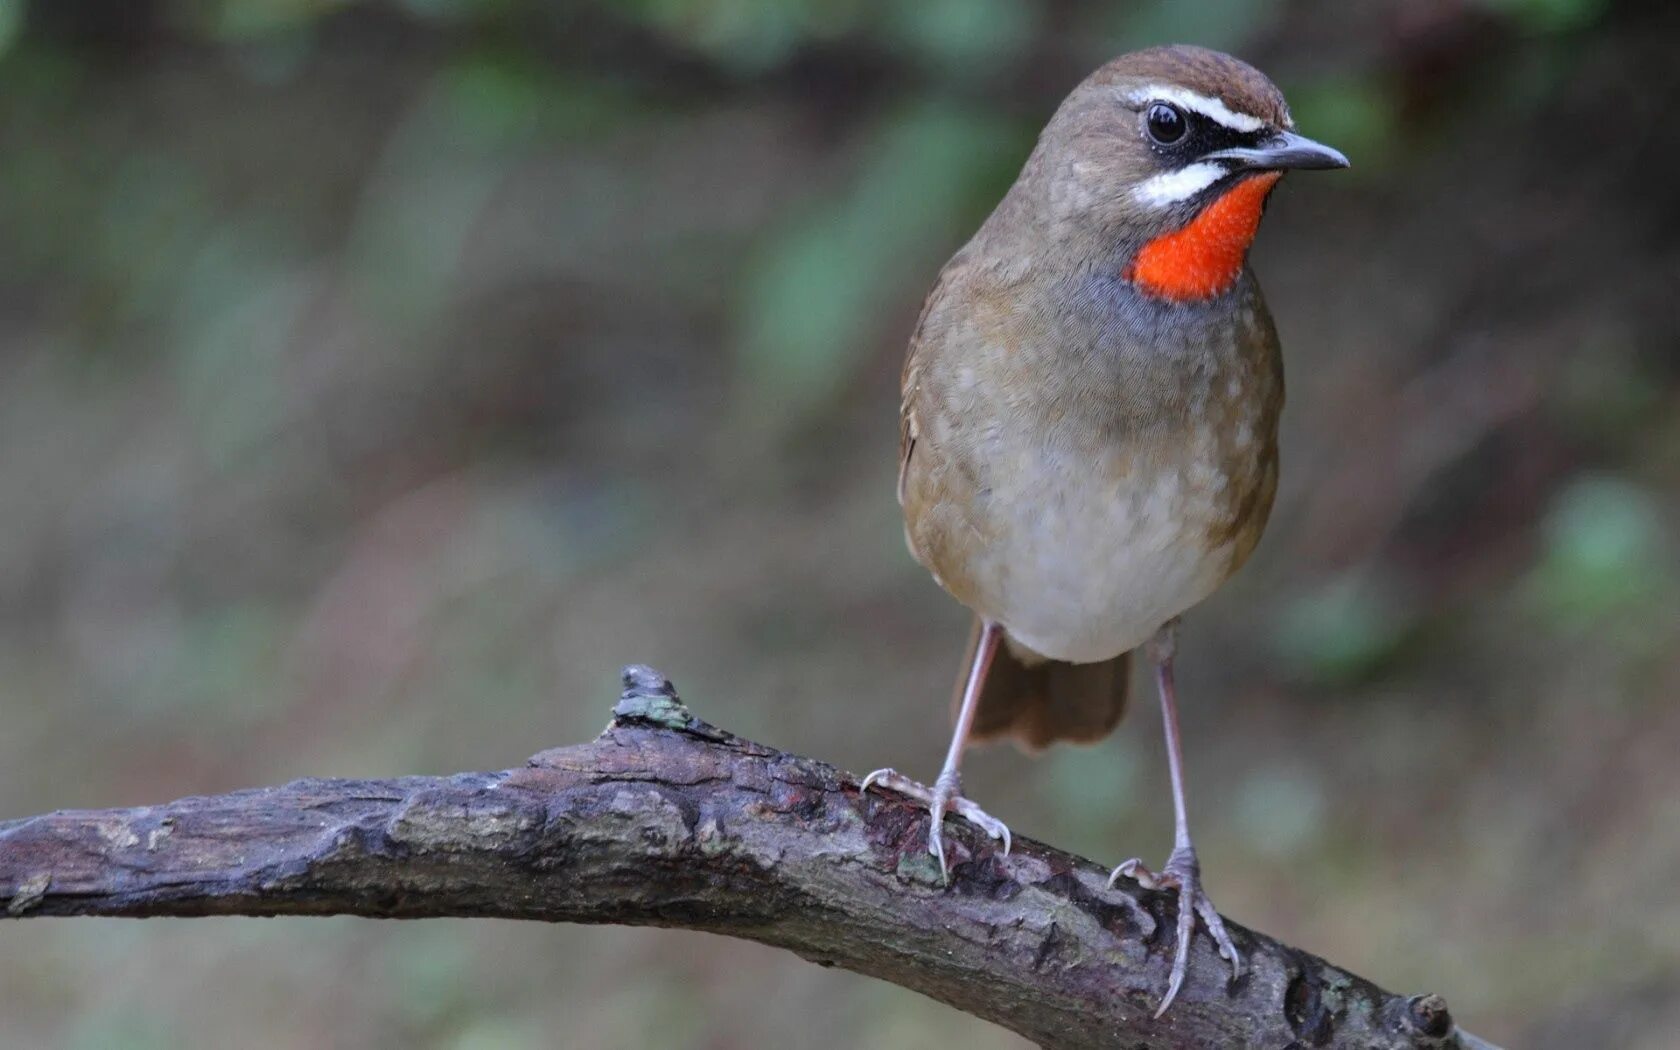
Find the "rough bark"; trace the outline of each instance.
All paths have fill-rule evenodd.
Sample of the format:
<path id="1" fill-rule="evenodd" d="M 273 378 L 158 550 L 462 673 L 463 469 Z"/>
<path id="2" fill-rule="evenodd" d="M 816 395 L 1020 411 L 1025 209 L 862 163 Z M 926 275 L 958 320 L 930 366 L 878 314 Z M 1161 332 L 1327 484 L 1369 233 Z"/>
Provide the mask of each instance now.
<path id="1" fill-rule="evenodd" d="M 1259 1047 L 1470 1048 L 1488 1045 L 1456 1029 L 1439 996 L 1399 997 L 1301 950 L 1230 923 L 1248 971 L 1236 982 L 1198 929 L 1188 984 L 1165 1018 L 1152 1017 L 1169 975 L 1175 900 L 1124 880 L 1112 890 L 1098 865 L 1021 837 L 1007 857 L 978 829 L 953 818 L 946 840 L 954 862 L 948 887 L 925 849 L 926 811 L 892 796 L 859 793 L 857 779 L 831 766 L 742 740 L 694 718 L 658 673 L 631 667 L 610 727 L 592 743 L 541 752 L 522 769 L 379 781 L 313 780 L 141 808 L 64 812 L 0 823 L 0 899 L 9 917 L 73 916 L 352 915 L 386 918 L 473 916 L 680 927 L 744 937 L 902 985 L 1056 1048 Z"/>

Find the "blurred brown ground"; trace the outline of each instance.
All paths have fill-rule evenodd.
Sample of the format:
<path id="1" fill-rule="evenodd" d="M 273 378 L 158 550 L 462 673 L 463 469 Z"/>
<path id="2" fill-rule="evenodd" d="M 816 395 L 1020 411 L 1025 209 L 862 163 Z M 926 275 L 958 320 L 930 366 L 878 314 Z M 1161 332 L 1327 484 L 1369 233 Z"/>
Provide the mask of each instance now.
<path id="1" fill-rule="evenodd" d="M 1227 913 L 1404 991 L 1441 990 L 1470 1028 L 1514 1047 L 1675 1047 L 1680 1036 L 1680 174 L 1680 18 L 1664 4 L 1576 0 L 1326 0 L 1204 8 L 1154 2 L 647 0 L 608 5 L 424 0 L 382 4 L 232 0 L 0 3 L 0 818 L 63 807 L 140 804 L 296 777 L 497 769 L 602 726 L 622 662 L 654 662 L 712 722 L 850 768 L 934 772 L 966 620 L 903 552 L 893 492 L 897 364 L 921 294 L 1008 183 L 1052 105 L 1083 73 L 1124 48 L 1176 38 L 1236 49 L 1281 81 L 1303 130 L 1346 149 L 1355 171 L 1285 185 L 1254 253 L 1285 342 L 1291 388 L 1281 503 L 1253 565 L 1190 619 L 1181 652 L 1192 809 L 1212 892 Z M 1018 1047 L 1016 1038 L 900 990 L 743 943 L 683 933 L 443 921 L 30 922 L 0 928 L 0 1047 L 179 1047 Z M 1143 702 L 1112 741 L 1031 761 L 1006 748 L 974 757 L 969 791 L 1019 831 L 1108 861 L 1165 856 L 1171 831 L 1157 716 Z"/>

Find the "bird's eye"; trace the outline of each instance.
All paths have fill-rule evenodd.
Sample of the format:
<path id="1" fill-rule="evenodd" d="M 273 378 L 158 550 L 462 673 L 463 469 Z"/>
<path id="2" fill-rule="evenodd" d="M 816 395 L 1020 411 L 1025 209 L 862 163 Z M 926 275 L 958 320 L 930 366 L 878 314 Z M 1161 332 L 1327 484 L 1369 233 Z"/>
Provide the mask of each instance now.
<path id="1" fill-rule="evenodd" d="M 1155 102 L 1149 106 L 1146 117 L 1146 124 L 1149 135 L 1158 144 L 1169 145 L 1181 140 L 1187 129 L 1187 121 L 1182 112 L 1173 105 L 1162 102 Z"/>

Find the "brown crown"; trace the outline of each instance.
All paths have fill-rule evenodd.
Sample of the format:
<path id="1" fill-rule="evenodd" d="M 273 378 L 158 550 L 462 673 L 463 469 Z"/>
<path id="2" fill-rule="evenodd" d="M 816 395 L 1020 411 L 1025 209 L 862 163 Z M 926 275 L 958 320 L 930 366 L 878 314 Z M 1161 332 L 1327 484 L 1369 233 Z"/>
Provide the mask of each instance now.
<path id="1" fill-rule="evenodd" d="M 1283 95 L 1267 76 L 1249 64 L 1225 53 L 1190 45 L 1170 45 L 1132 52 L 1114 59 L 1093 73 L 1089 81 L 1098 84 L 1123 84 L 1158 81 L 1177 86 L 1220 100 L 1233 110 L 1260 118 L 1276 127 L 1289 128 L 1293 125 Z"/>

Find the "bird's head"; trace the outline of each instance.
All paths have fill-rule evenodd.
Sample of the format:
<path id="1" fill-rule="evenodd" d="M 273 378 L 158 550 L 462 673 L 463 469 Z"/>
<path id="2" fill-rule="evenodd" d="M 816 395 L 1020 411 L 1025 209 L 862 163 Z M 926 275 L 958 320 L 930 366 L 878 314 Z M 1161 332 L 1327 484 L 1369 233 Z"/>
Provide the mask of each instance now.
<path id="1" fill-rule="evenodd" d="M 1287 170 L 1342 168 L 1350 163 L 1339 151 L 1298 134 L 1281 91 L 1260 71 L 1229 55 L 1199 47 L 1169 46 L 1128 53 L 1103 66 L 1075 89 L 1047 126 L 1023 181 L 1032 181 L 1055 226 L 1097 238 L 1123 252 L 1125 276 L 1147 294 L 1176 302 L 1213 298 L 1231 286 L 1240 273 L 1270 190 Z"/>

